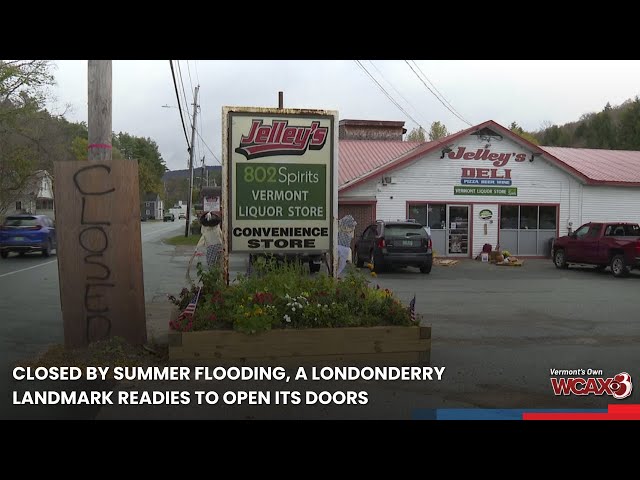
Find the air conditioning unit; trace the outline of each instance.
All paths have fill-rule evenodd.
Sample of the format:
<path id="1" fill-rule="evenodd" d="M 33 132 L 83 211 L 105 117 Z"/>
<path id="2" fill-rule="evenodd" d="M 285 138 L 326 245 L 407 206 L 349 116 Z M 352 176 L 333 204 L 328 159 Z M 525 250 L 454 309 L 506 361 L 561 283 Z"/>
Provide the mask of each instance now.
<path id="1" fill-rule="evenodd" d="M 383 186 L 384 185 L 395 183 L 393 181 L 393 177 L 389 176 L 384 176 L 382 182 Z"/>

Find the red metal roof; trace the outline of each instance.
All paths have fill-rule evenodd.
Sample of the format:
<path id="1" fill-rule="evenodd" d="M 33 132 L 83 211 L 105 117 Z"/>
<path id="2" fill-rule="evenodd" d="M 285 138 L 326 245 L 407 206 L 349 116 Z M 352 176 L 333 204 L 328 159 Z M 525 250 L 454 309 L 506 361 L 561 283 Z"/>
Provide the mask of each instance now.
<path id="1" fill-rule="evenodd" d="M 343 140 L 339 141 L 339 190 L 350 189 L 374 176 L 379 175 L 441 148 L 464 136 L 487 127 L 492 128 L 533 152 L 540 154 L 560 168 L 589 184 L 602 185 L 640 186 L 640 151 L 603 150 L 556 147 L 541 147 L 530 142 L 492 120 L 490 120 L 434 142 L 424 142 Z"/>
<path id="2" fill-rule="evenodd" d="M 617 184 L 635 183 L 640 184 L 640 151 L 609 150 L 580 148 L 550 147 L 540 147 L 565 165 L 583 175 L 590 184 Z"/>
<path id="3" fill-rule="evenodd" d="M 340 187 L 359 178 L 417 148 L 417 147 L 426 144 L 421 142 L 389 141 L 347 140 L 341 140 L 338 142 L 339 150 L 339 185 Z"/>

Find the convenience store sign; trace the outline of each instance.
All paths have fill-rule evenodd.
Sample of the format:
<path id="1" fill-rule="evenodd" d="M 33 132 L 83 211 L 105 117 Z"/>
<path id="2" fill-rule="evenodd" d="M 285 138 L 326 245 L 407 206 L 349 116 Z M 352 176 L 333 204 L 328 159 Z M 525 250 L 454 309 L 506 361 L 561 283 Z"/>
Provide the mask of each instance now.
<path id="1" fill-rule="evenodd" d="M 458 186 L 454 186 L 454 195 L 488 196 L 517 196 L 517 187 L 474 187 Z"/>
<path id="2" fill-rule="evenodd" d="M 316 110 L 272 109 L 225 107 L 223 118 L 226 123 L 227 145 L 224 174 L 228 183 L 226 209 L 229 250 L 234 252 L 323 253 L 333 250 L 333 222 L 337 215 L 337 164 L 335 130 L 337 112 Z"/>

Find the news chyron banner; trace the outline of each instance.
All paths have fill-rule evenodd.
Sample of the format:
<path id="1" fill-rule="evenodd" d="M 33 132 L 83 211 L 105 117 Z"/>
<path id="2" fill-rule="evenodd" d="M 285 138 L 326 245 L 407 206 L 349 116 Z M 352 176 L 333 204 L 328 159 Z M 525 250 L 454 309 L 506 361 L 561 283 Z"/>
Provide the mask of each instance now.
<path id="1" fill-rule="evenodd" d="M 337 216 L 337 112 L 331 111 L 257 108 L 223 107 L 223 137 L 226 132 L 226 150 L 223 163 L 224 189 L 223 196 L 227 203 L 222 214 L 228 218 L 227 229 L 229 252 L 295 253 L 316 254 L 333 251 L 334 220 Z"/>

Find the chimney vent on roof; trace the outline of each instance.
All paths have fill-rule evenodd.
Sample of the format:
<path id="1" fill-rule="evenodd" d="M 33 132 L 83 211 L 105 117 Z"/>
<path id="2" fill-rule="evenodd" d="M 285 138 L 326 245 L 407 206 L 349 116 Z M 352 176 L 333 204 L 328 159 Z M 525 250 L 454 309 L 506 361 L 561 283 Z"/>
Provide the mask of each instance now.
<path id="1" fill-rule="evenodd" d="M 339 121 L 339 140 L 346 140 L 396 141 L 403 141 L 403 136 L 408 131 L 404 127 L 404 121 L 387 121 L 365 120 L 345 120 Z"/>

